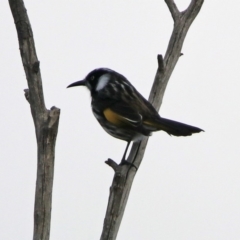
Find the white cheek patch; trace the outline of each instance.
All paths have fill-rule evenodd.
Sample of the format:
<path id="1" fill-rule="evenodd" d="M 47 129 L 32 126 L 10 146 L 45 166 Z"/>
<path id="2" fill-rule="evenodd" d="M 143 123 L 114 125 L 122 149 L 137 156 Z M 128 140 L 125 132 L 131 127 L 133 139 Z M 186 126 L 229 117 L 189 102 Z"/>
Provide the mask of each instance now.
<path id="1" fill-rule="evenodd" d="M 97 87 L 96 85 L 96 91 L 99 91 L 105 87 L 108 83 L 110 79 L 110 75 L 108 73 L 103 75 L 98 79 Z"/>

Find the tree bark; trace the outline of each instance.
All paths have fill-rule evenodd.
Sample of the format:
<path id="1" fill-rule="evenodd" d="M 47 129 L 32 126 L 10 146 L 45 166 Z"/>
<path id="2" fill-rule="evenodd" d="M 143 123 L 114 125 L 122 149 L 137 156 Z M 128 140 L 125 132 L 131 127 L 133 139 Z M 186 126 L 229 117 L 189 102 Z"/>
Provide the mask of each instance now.
<path id="1" fill-rule="evenodd" d="M 37 168 L 37 176 L 35 196 L 34 219 L 34 229 L 33 240 L 49 240 L 50 229 L 52 192 L 54 168 L 55 148 L 60 112 L 59 108 L 53 107 L 50 110 L 46 109 L 44 99 L 41 76 L 40 69 L 40 63 L 37 57 L 33 36 L 33 34 L 30 23 L 24 3 L 22 0 L 9 0 L 9 3 L 17 30 L 20 52 L 26 76 L 29 89 L 25 90 L 25 96 L 29 103 L 35 127 L 37 146 L 37 157 L 38 161 Z"/>
<path id="2" fill-rule="evenodd" d="M 134 143 L 127 160 L 135 166 L 129 165 L 119 165 L 109 158 L 105 163 L 112 167 L 115 172 L 112 184 L 110 188 L 110 194 L 101 236 L 101 240 L 115 240 L 120 226 L 131 188 L 136 172 L 140 165 L 143 158 L 148 140 L 147 137 L 139 143 Z M 173 30 L 165 56 L 158 55 L 158 67 L 149 98 L 149 100 L 158 111 L 160 108 L 167 84 L 174 68 L 180 56 L 183 43 L 189 28 L 202 7 L 204 0 L 192 0 L 190 4 L 186 10 L 182 12 L 179 11 L 173 0 L 165 0 L 174 21 L 174 25 Z"/>

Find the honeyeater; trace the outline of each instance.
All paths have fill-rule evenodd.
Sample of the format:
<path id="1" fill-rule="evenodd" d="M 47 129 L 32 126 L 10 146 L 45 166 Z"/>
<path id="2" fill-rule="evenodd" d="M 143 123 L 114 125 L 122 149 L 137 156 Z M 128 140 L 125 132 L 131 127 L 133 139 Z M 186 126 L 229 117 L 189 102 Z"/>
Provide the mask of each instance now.
<path id="1" fill-rule="evenodd" d="M 170 135 L 179 136 L 189 136 L 195 133 L 198 133 L 204 130 L 199 128 L 172 120 L 161 117 L 149 101 L 147 101 L 125 77 L 117 72 L 107 68 L 101 68 L 91 71 L 83 80 L 72 83 L 67 87 L 86 86 L 91 93 L 91 99 L 92 97 L 91 105 L 93 113 L 96 118 L 105 131 L 114 137 L 128 142 L 121 162 L 125 161 L 125 156 L 130 142 L 140 141 L 143 136 L 150 136 L 152 132 L 161 130 L 166 132 Z"/>

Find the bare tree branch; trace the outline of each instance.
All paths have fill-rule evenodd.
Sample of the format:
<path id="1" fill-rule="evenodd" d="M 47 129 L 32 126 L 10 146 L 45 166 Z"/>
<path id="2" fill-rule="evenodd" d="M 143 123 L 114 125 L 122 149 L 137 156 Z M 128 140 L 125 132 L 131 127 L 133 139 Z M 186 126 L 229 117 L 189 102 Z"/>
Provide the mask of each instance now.
<path id="1" fill-rule="evenodd" d="M 174 21 L 174 22 L 177 21 L 178 17 L 179 18 L 180 13 L 174 1 L 172 0 L 165 0 L 166 3 L 168 7 L 170 12 L 171 12 L 172 17 Z"/>
<path id="2" fill-rule="evenodd" d="M 164 59 L 159 54 L 158 58 L 158 67 L 149 98 L 149 100 L 158 111 L 160 108 L 167 84 L 174 68 L 180 56 L 183 43 L 190 26 L 200 10 L 204 0 L 192 0 L 187 10 L 181 13 L 180 14 L 173 0 L 165 0 L 166 4 L 167 4 L 175 22 L 173 30 Z M 136 169 L 130 165 L 117 166 L 119 167 L 114 166 L 115 173 L 110 191 L 109 201 L 108 204 L 102 233 L 101 240 L 115 240 L 119 229 L 122 218 L 134 178 L 136 173 Z M 139 143 L 134 143 L 127 160 L 139 169 L 140 164 L 143 158 L 148 140 L 147 137 Z"/>
<path id="3" fill-rule="evenodd" d="M 48 240 L 50 232 L 51 208 L 53 177 L 54 170 L 55 144 L 57 135 L 60 112 L 59 108 L 53 107 L 49 110 L 45 107 L 40 68 L 40 63 L 38 60 L 35 47 L 32 30 L 24 4 L 23 0 L 9 0 L 9 3 L 17 30 L 20 51 L 29 89 L 25 90 L 25 96 L 30 104 L 31 111 L 34 122 L 38 149 L 37 156 L 38 160 L 37 173 L 37 177 L 35 197 L 34 222 L 34 231 L 33 240 Z"/>

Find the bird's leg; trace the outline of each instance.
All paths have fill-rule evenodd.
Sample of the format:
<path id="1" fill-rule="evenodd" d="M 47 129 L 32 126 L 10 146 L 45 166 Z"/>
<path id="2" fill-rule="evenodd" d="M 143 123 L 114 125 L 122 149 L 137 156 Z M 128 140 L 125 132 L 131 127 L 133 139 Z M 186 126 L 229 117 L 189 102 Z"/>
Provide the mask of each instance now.
<path id="1" fill-rule="evenodd" d="M 129 147 L 130 143 L 130 142 L 131 141 L 127 142 L 127 146 L 126 147 L 122 158 L 121 163 L 126 162 L 126 157 L 127 151 Z"/>
<path id="2" fill-rule="evenodd" d="M 130 141 L 126 143 L 128 144 L 127 145 L 124 152 L 120 165 L 130 165 L 135 168 L 136 168 L 137 171 L 137 167 L 132 163 L 127 161 L 126 158 L 127 151 L 129 147 L 131 141 Z"/>

